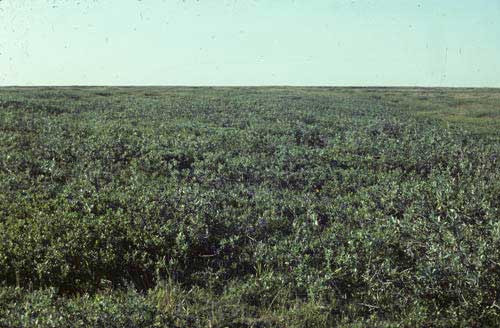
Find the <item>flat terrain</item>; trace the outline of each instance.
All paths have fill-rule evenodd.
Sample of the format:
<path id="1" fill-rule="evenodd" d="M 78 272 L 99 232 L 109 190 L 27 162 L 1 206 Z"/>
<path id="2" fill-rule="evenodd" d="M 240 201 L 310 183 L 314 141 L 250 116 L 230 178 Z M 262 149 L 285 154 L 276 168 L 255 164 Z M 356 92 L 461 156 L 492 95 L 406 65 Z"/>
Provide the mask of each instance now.
<path id="1" fill-rule="evenodd" d="M 352 88 L 303 88 L 281 87 L 243 88 L 135 87 L 0 88 L 0 327 L 370 327 L 483 327 L 500 325 L 500 89 Z"/>

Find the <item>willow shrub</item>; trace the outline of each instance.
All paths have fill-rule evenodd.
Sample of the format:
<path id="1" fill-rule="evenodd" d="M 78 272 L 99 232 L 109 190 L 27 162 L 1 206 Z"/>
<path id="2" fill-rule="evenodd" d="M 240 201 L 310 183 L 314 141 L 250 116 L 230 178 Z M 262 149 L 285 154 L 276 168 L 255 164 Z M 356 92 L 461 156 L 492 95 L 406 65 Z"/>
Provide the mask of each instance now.
<path id="1" fill-rule="evenodd" d="M 318 326 L 492 326 L 499 325 L 500 247 L 500 145 L 498 135 L 478 135 L 455 126 L 446 128 L 440 122 L 419 116 L 384 100 L 386 90 L 376 90 L 380 96 L 373 98 L 372 92 L 354 89 L 296 88 L 187 88 L 41 89 L 4 89 L 0 91 L 0 270 L 1 294 L 0 326 L 16 327 L 99 326 L 251 326 L 255 327 Z"/>

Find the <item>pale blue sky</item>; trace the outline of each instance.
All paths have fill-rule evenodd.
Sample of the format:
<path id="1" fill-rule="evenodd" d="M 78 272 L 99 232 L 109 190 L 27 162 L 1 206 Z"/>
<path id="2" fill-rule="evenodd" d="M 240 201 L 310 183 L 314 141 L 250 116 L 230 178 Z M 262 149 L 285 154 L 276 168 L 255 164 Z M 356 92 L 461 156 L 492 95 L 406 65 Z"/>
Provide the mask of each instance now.
<path id="1" fill-rule="evenodd" d="M 394 0 L 301 0 L 198 0 L 0 0 L 0 85 L 392 85 L 500 87 L 500 0 L 428 0 L 416 1 Z"/>

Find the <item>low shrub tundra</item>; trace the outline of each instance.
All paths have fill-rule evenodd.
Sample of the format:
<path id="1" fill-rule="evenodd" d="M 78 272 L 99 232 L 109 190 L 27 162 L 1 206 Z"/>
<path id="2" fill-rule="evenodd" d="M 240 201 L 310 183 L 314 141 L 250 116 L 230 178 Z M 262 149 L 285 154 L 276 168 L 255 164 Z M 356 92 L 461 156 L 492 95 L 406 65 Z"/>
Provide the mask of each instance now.
<path id="1" fill-rule="evenodd" d="M 499 90 L 368 89 L 350 88 L 103 88 L 0 88 L 0 327 L 451 327 L 494 327 L 500 325 L 500 133 L 498 128 Z M 454 101 L 465 93 L 489 110 L 480 116 L 464 112 L 451 118 Z"/>

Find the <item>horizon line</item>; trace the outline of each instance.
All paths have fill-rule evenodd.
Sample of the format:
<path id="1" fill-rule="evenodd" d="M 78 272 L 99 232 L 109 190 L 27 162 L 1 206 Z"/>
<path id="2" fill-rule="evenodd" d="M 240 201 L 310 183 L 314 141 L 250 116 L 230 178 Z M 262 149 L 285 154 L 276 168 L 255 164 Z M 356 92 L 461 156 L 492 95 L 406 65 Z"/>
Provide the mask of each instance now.
<path id="1" fill-rule="evenodd" d="M 177 88 L 181 87 L 194 88 L 270 88 L 274 87 L 289 88 L 368 88 L 383 88 L 432 89 L 500 89 L 500 86 L 433 86 L 411 85 L 298 85 L 278 84 L 268 85 L 264 84 L 260 85 L 207 85 L 200 85 L 194 84 L 190 85 L 186 84 L 166 84 L 162 85 L 158 84 L 114 84 L 70 84 L 52 85 L 0 85 L 0 88 L 69 88 L 73 87 L 86 88 L 100 87 L 115 88 L 123 87 L 128 88 L 135 87 L 139 88 L 154 87 L 168 87 Z"/>

